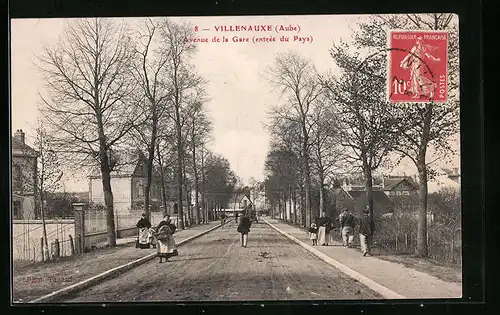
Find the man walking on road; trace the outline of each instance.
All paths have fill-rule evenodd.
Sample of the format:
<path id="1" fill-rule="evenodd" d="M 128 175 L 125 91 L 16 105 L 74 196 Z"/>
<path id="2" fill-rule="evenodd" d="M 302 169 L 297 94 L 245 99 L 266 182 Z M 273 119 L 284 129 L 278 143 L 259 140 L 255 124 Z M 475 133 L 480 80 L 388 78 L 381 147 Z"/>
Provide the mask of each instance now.
<path id="1" fill-rule="evenodd" d="M 221 219 L 221 228 L 223 228 L 225 223 L 226 217 L 225 213 L 221 213 L 220 217 Z"/>
<path id="2" fill-rule="evenodd" d="M 250 230 L 251 225 L 251 221 L 249 217 L 247 212 L 245 211 L 242 215 L 242 217 L 237 229 L 238 232 L 241 233 L 241 246 L 243 247 L 247 247 L 248 238 L 248 234 Z"/>
<path id="3" fill-rule="evenodd" d="M 360 225 L 359 234 L 360 238 L 361 250 L 364 256 L 370 256 L 370 247 L 373 235 L 375 228 L 374 223 L 370 215 L 370 212 L 368 206 L 363 212 L 362 216 L 360 220 Z"/>
<path id="4" fill-rule="evenodd" d="M 343 242 L 344 247 L 351 247 L 354 239 L 355 219 L 353 215 L 349 212 L 347 208 L 343 208 L 343 213 L 340 219 L 341 231 Z"/>

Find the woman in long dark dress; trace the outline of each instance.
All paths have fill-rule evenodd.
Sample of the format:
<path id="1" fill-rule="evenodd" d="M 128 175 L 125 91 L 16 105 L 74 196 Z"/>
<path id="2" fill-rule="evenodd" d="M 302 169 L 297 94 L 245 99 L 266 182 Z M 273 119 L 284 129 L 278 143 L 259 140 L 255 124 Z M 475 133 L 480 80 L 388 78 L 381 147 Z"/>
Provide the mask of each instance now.
<path id="1" fill-rule="evenodd" d="M 162 263 L 164 258 L 168 262 L 169 257 L 178 256 L 177 246 L 173 237 L 176 227 L 171 223 L 170 216 L 166 215 L 158 225 L 155 235 L 158 241 L 157 248 L 157 255 L 160 259 L 159 262 Z"/>
<path id="2" fill-rule="evenodd" d="M 147 217 L 145 213 L 141 214 L 141 218 L 136 225 L 139 230 L 138 232 L 138 236 L 136 246 L 137 248 L 144 249 L 150 248 L 150 234 L 149 229 L 151 228 L 151 224 Z"/>
<path id="3" fill-rule="evenodd" d="M 251 221 L 246 212 L 244 212 L 242 216 L 239 224 L 237 230 L 241 235 L 241 246 L 243 247 L 247 247 L 248 238 L 248 234 L 250 230 L 251 225 Z"/>

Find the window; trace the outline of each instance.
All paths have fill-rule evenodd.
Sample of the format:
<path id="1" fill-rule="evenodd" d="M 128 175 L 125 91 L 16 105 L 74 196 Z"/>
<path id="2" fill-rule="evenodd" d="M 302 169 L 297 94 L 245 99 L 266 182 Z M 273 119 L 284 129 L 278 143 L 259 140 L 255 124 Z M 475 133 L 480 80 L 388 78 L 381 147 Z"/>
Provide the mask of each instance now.
<path id="1" fill-rule="evenodd" d="M 22 189 L 21 171 L 21 167 L 18 165 L 13 165 L 12 172 L 12 187 L 13 191 L 21 191 Z"/>
<path id="2" fill-rule="evenodd" d="M 137 183 L 138 197 L 144 197 L 144 186 L 142 182 L 139 182 Z"/>
<path id="3" fill-rule="evenodd" d="M 18 201 L 14 201 L 13 204 L 13 218 L 15 219 L 19 219 L 20 215 L 20 202 Z"/>

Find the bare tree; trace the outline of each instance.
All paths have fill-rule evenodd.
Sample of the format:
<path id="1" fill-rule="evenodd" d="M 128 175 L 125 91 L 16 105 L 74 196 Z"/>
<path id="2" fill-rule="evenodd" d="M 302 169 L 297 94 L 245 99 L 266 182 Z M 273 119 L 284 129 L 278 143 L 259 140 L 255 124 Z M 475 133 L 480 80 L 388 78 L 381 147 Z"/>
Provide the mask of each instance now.
<path id="1" fill-rule="evenodd" d="M 255 208 L 256 206 L 256 201 L 258 197 L 259 197 L 262 190 L 262 183 L 253 177 L 252 176 L 249 180 L 248 186 L 250 194 L 251 202 L 254 206 Z"/>
<path id="2" fill-rule="evenodd" d="M 147 177 L 146 184 L 144 188 L 144 210 L 148 218 L 150 217 L 150 195 L 155 157 L 155 152 L 158 140 L 160 123 L 166 110 L 168 109 L 167 102 L 171 92 L 165 80 L 169 52 L 168 47 L 163 47 L 157 43 L 159 35 L 157 22 L 148 18 L 143 22 L 143 26 L 138 32 L 138 44 L 136 50 L 138 57 L 135 61 L 134 67 L 131 68 L 131 72 L 142 93 L 138 94 L 144 102 L 138 101 L 137 103 L 144 112 L 145 120 L 143 124 L 137 126 L 136 131 L 137 137 L 142 144 L 146 146 L 147 172 Z"/>
<path id="3" fill-rule="evenodd" d="M 203 82 L 202 78 L 195 74 L 192 66 L 188 63 L 189 59 L 194 53 L 196 48 L 194 44 L 185 40 L 193 35 L 193 28 L 188 24 L 177 24 L 167 19 L 161 23 L 161 33 L 163 45 L 169 49 L 168 62 L 169 65 L 168 70 L 167 77 L 172 90 L 170 101 L 173 107 L 173 114 L 170 115 L 175 124 L 176 136 L 177 163 L 178 183 L 178 201 L 179 217 L 184 218 L 183 203 L 183 189 L 184 183 L 182 174 L 184 169 L 185 154 L 184 141 L 185 137 L 182 132 L 186 109 L 188 105 L 188 101 L 192 95 L 197 93 Z M 184 220 L 179 220 L 179 228 L 184 230 Z"/>
<path id="4" fill-rule="evenodd" d="M 160 175 L 161 187 L 162 202 L 163 210 L 163 215 L 167 214 L 167 189 L 166 185 L 167 177 L 166 170 L 170 169 L 176 162 L 176 154 L 174 151 L 174 147 L 173 143 L 175 138 L 172 128 L 170 128 L 168 124 L 172 121 L 163 118 L 162 122 L 167 124 L 160 128 L 159 127 L 160 132 L 158 136 L 158 140 L 156 142 L 156 163 L 158 166 Z"/>
<path id="5" fill-rule="evenodd" d="M 306 225 L 310 225 L 312 216 L 311 201 L 311 184 L 310 161 L 310 143 L 311 127 L 308 120 L 314 103 L 318 97 L 322 92 L 322 87 L 317 77 L 317 73 L 313 64 L 295 53 L 291 52 L 284 54 L 279 54 L 276 58 L 274 66 L 267 71 L 269 81 L 276 87 L 280 89 L 283 95 L 286 95 L 286 104 L 281 110 L 287 119 L 296 121 L 300 124 L 301 138 L 301 152 L 302 168 L 304 176 L 305 196 Z"/>
<path id="6" fill-rule="evenodd" d="M 299 219 L 303 226 L 306 226 L 305 220 L 306 216 L 304 180 L 304 174 L 302 160 L 301 131 L 300 124 L 296 121 L 288 119 L 282 115 L 276 107 L 269 114 L 270 122 L 269 126 L 266 126 L 271 134 L 271 146 L 276 149 L 271 151 L 266 160 L 266 169 L 268 161 L 276 160 L 272 163 L 284 163 L 283 168 L 279 170 L 274 166 L 267 170 L 271 172 L 270 180 L 274 179 L 279 182 L 283 182 L 282 176 L 285 175 L 285 181 L 288 186 L 286 190 L 282 191 L 280 197 L 288 196 L 291 204 L 293 201 L 294 211 L 293 221 L 296 225 Z M 275 159 L 274 155 L 279 151 L 284 152 L 288 152 L 292 155 L 297 158 L 297 161 L 289 156 L 284 159 Z M 300 207 L 300 214 L 297 210 L 297 190 L 299 190 Z"/>
<path id="7" fill-rule="evenodd" d="M 409 14 L 404 16 L 396 15 L 378 15 L 369 21 L 360 25 L 361 32 L 356 35 L 356 41 L 359 46 L 376 51 L 386 48 L 388 29 L 448 30 L 448 101 L 444 104 L 438 104 L 431 102 L 420 104 L 400 104 L 392 109 L 398 123 L 394 132 L 400 138 L 395 149 L 405 156 L 412 160 L 416 167 L 419 175 L 419 213 L 417 247 L 417 255 L 424 257 L 428 256 L 427 241 L 427 207 L 428 191 L 427 184 L 429 177 L 433 175 L 432 163 L 437 160 L 428 161 L 428 148 L 433 147 L 440 155 L 437 159 L 441 159 L 458 150 L 450 145 L 450 138 L 458 133 L 459 123 L 459 49 L 458 22 L 453 18 L 453 14 Z M 385 63 L 380 66 L 385 68 Z"/>
<path id="8" fill-rule="evenodd" d="M 51 194 L 61 187 L 61 181 L 60 183 L 63 173 L 60 168 L 60 164 L 57 155 L 51 147 L 50 138 L 41 121 L 36 130 L 35 150 L 38 152 L 37 183 L 38 196 L 40 197 L 41 215 L 43 230 L 44 246 L 43 251 L 45 259 L 49 257 L 49 251 L 45 219 L 46 219 L 46 201 Z"/>
<path id="9" fill-rule="evenodd" d="M 130 69 L 134 55 L 134 49 L 125 24 L 118 25 L 109 19 L 92 18 L 74 20 L 66 25 L 64 36 L 54 47 L 45 46 L 43 55 L 39 57 L 39 67 L 45 76 L 48 97 L 42 97 L 45 107 L 43 111 L 45 117 L 52 128 L 55 146 L 58 152 L 72 158 L 73 166 L 82 167 L 86 162 L 98 166 L 101 174 L 107 217 L 107 241 L 109 246 L 116 246 L 116 238 L 114 218 L 113 195 L 111 185 L 111 173 L 116 163 L 112 155 L 113 148 L 119 146 L 124 137 L 134 126 L 134 122 L 137 116 L 134 106 L 130 106 L 130 96 L 134 87 L 134 83 L 130 76 Z"/>
<path id="10" fill-rule="evenodd" d="M 339 172 L 345 172 L 346 161 L 344 160 L 343 149 L 338 140 L 339 136 L 338 124 L 336 120 L 336 114 L 333 107 L 329 104 L 320 100 L 314 108 L 312 122 L 313 120 L 312 147 L 312 151 L 311 158 L 313 167 L 318 176 L 320 200 L 319 201 L 319 209 L 320 213 L 325 211 L 324 202 L 325 202 L 324 189 L 327 179 Z"/>
<path id="11" fill-rule="evenodd" d="M 363 171 L 366 194 L 371 216 L 373 217 L 373 196 L 372 192 L 373 180 L 372 174 L 381 164 L 397 140 L 393 132 L 395 120 L 390 111 L 384 97 L 386 79 L 383 73 L 384 69 L 379 64 L 379 60 L 361 59 L 358 53 L 354 54 L 350 53 L 348 46 L 344 43 L 334 45 L 330 52 L 333 59 L 341 70 L 341 75 L 323 81 L 325 87 L 332 102 L 332 106 L 336 107 L 339 129 L 339 136 L 340 144 L 346 148 L 344 155 L 347 161 L 355 165 Z"/>
<path id="12" fill-rule="evenodd" d="M 197 225 L 199 224 L 201 219 L 199 196 L 200 196 L 200 166 L 200 159 L 203 152 L 199 153 L 198 151 L 207 139 L 211 130 L 211 123 L 208 119 L 201 101 L 195 101 L 192 105 L 189 112 L 188 119 L 189 130 L 187 134 L 189 138 L 188 143 L 190 147 L 191 165 L 193 176 L 193 182 L 195 193 L 194 218 Z"/>

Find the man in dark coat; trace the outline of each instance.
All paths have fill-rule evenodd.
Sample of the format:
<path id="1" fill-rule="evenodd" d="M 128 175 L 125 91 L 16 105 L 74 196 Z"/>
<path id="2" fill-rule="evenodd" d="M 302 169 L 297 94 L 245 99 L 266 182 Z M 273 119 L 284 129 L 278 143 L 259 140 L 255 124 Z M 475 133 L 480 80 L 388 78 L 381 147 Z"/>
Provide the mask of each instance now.
<path id="1" fill-rule="evenodd" d="M 240 222 L 237 229 L 238 232 L 241 233 L 241 244 L 242 248 L 247 246 L 248 238 L 248 234 L 250 230 L 251 225 L 251 221 L 249 217 L 247 212 L 245 210 L 242 215 Z"/>
<path id="2" fill-rule="evenodd" d="M 359 231 L 360 240 L 361 248 L 363 256 L 371 256 L 370 250 L 370 246 L 372 241 L 373 234 L 375 230 L 374 222 L 370 215 L 369 207 L 364 210 L 360 219 L 359 226 L 360 226 Z"/>
<path id="3" fill-rule="evenodd" d="M 343 213 L 340 218 L 340 223 L 341 231 L 343 242 L 344 247 L 351 247 L 354 239 L 355 219 L 353 215 L 349 212 L 347 208 L 343 208 Z"/>

